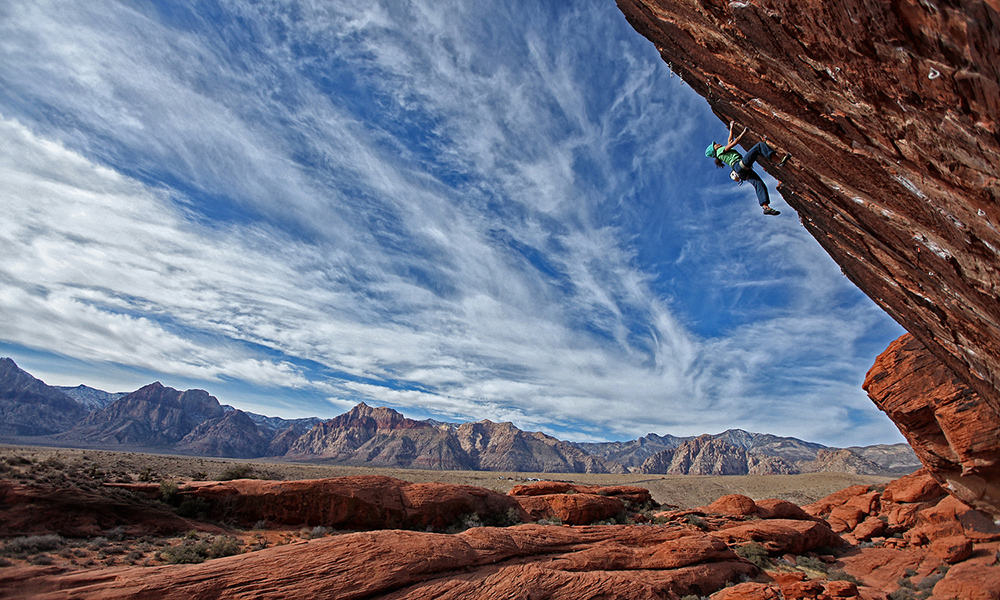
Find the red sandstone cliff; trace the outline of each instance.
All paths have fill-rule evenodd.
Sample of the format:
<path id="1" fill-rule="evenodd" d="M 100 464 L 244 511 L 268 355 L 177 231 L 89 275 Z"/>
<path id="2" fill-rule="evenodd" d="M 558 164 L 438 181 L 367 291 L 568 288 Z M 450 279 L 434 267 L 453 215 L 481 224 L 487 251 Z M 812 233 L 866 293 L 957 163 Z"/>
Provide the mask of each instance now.
<path id="1" fill-rule="evenodd" d="M 674 71 L 707 100 L 720 119 L 748 125 L 753 133 L 794 154 L 796 159 L 780 173 L 766 166 L 782 182 L 778 189 L 806 226 L 854 283 L 906 328 L 935 359 L 965 386 L 975 409 L 976 426 L 996 437 L 1000 422 L 1000 183 L 1000 3 L 996 0 L 903 0 L 896 2 L 753 0 L 616 0 L 631 24 L 654 43 Z M 996 453 L 962 447 L 947 433 L 973 421 L 953 409 L 949 426 L 924 428 L 926 413 L 938 411 L 933 398 L 920 396 L 920 387 L 896 386 L 895 404 L 907 403 L 907 410 L 886 409 L 940 480 L 952 481 L 954 473 L 979 479 L 977 505 L 1000 516 L 1000 499 L 984 500 L 986 487 L 996 484 Z M 758 140 L 744 138 L 747 147 Z"/>

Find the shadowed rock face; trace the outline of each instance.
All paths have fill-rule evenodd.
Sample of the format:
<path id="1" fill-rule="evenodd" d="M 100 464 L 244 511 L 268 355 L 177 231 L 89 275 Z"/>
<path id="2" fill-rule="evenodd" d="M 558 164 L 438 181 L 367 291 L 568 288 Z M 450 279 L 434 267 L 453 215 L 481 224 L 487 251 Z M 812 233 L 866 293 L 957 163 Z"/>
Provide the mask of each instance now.
<path id="1" fill-rule="evenodd" d="M 1000 439 L 997 434 L 1000 416 L 971 389 L 910 335 L 905 335 L 893 343 L 878 359 L 868 374 L 864 387 L 876 405 L 895 421 L 922 461 L 931 471 L 939 482 L 971 506 L 1000 517 Z"/>
<path id="2" fill-rule="evenodd" d="M 43 435 L 66 430 L 86 415 L 86 409 L 59 389 L 49 386 L 22 370 L 10 358 L 0 358 L 0 435 Z"/>
<path id="3" fill-rule="evenodd" d="M 783 169 L 761 165 L 781 182 L 779 190 L 809 231 L 842 268 L 845 275 L 908 330 L 918 342 L 968 387 L 995 434 L 1000 418 L 1000 217 L 1000 2 L 989 0 L 862 2 L 855 0 L 760 0 L 740 3 L 717 0 L 616 0 L 631 24 L 655 45 L 676 74 L 706 99 L 720 118 L 748 125 L 745 149 L 766 135 L 771 146 L 794 153 L 794 160 Z M 948 461 L 968 477 L 997 457 L 962 460 L 963 450 L 952 448 Z M 934 412 L 932 399 L 912 396 L 909 410 L 890 413 L 894 420 L 917 414 L 914 403 L 924 402 Z M 912 443 L 922 435 L 915 423 L 896 421 Z M 993 513 L 1000 514 L 1000 499 L 991 501 Z M 997 480 L 981 471 L 984 481 Z"/>

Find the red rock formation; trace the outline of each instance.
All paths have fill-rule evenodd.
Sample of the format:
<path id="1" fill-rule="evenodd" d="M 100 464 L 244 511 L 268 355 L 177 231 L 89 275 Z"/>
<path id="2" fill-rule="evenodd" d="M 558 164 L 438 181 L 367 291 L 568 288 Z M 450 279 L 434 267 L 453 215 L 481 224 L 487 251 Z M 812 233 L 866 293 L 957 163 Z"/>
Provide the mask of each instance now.
<path id="1" fill-rule="evenodd" d="M 613 486 L 583 485 L 566 482 L 548 481 L 542 481 L 529 484 L 516 485 L 507 493 L 512 496 L 534 496 L 554 494 L 581 493 L 612 497 L 636 504 L 644 504 L 652 501 L 652 497 L 648 489 L 636 486 L 621 485 Z"/>
<path id="2" fill-rule="evenodd" d="M 754 542 L 762 543 L 765 549 L 773 553 L 783 553 L 800 554 L 819 547 L 836 547 L 844 544 L 826 524 L 820 522 L 784 519 L 773 519 L 769 520 L 757 520 L 726 528 L 711 534 L 731 544 Z"/>
<path id="3" fill-rule="evenodd" d="M 864 387 L 876 405 L 893 419 L 935 479 L 960 498 L 971 505 L 1000 517 L 1000 437 L 996 434 L 1000 423 L 1000 415 L 951 371 L 908 334 L 893 343 L 878 359 L 868 374 Z"/>
<path id="4" fill-rule="evenodd" d="M 591 494 L 551 494 L 547 495 L 521 496 L 514 497 L 532 521 L 557 519 L 561 523 L 569 525 L 584 525 L 613 518 L 626 510 L 622 500 Z"/>
<path id="5" fill-rule="evenodd" d="M 755 569 L 719 541 L 703 533 L 641 526 L 572 528 L 525 525 L 505 529 L 479 528 L 453 535 L 398 530 L 356 533 L 282 546 L 194 565 L 88 571 L 60 575 L 37 568 L 0 570 L 0 587 L 8 598 L 85 598 L 96 600 L 119 598 L 155 598 L 164 599 L 260 597 L 277 598 L 334 598 L 345 600 L 379 597 L 397 599 L 537 598 L 572 599 L 599 597 L 645 599 L 709 594 Z"/>
<path id="6" fill-rule="evenodd" d="M 195 529 L 219 532 L 219 528 L 202 524 L 179 517 L 165 507 L 157 507 L 120 497 L 85 490 L 21 484 L 10 480 L 0 480 L 0 538 L 47 534 L 56 534 L 66 537 L 90 537 L 102 535 L 108 530 L 122 527 L 128 535 L 139 537 L 144 535 L 168 534 Z"/>
<path id="7" fill-rule="evenodd" d="M 775 499 L 764 499 L 755 502 L 757 516 L 762 519 L 787 519 L 810 520 L 814 518 L 795 504 L 785 500 Z"/>
<path id="8" fill-rule="evenodd" d="M 703 509 L 706 512 L 731 516 L 742 517 L 756 513 L 757 509 L 756 505 L 751 498 L 738 494 L 729 494 L 721 497 Z"/>
<path id="9" fill-rule="evenodd" d="M 961 424 L 996 435 L 1000 421 L 1000 177 L 1000 3 L 995 0 L 905 0 L 897 2 L 758 0 L 737 3 L 720 0 L 616 0 L 629 22 L 655 45 L 670 68 L 706 100 L 725 123 L 733 120 L 750 127 L 745 148 L 765 135 L 773 146 L 793 152 L 795 159 L 784 169 L 761 165 L 782 182 L 778 189 L 812 234 L 855 284 L 906 328 L 919 343 L 906 344 L 910 353 L 922 345 L 954 374 L 940 376 L 963 381 L 966 388 L 943 413 L 932 397 L 900 392 L 898 410 L 890 413 L 903 430 L 928 445 L 916 448 L 927 466 L 964 498 L 1000 516 L 995 448 L 980 440 L 967 440 L 971 446 L 952 446 L 951 433 L 962 434 Z M 950 421 L 938 429 L 932 421 Z"/>
<path id="10" fill-rule="evenodd" d="M 350 529 L 412 528 L 428 528 L 444 529 L 455 524 L 462 518 L 474 515 L 483 523 L 525 520 L 527 516 L 513 498 L 480 487 L 434 483 L 413 483 L 383 476 L 353 476 L 315 480 L 281 481 L 239 480 L 224 482 L 189 482 L 181 487 L 179 496 L 205 499 L 209 505 L 209 516 L 250 525 L 262 521 L 274 524 L 320 526 Z"/>

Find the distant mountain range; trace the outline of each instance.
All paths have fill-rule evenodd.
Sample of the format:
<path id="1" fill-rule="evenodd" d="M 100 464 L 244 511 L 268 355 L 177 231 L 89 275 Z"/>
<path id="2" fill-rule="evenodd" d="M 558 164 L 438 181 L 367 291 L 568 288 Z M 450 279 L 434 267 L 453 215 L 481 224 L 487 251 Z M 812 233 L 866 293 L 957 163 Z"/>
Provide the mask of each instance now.
<path id="1" fill-rule="evenodd" d="M 914 471 L 922 465 L 907 444 L 833 448 L 800 440 L 733 429 L 719 434 L 690 437 L 651 434 L 629 442 L 570 443 L 539 432 L 524 432 L 510 423 L 496 423 L 486 420 L 459 424 L 409 419 L 393 409 L 359 404 L 346 413 L 325 421 L 315 418 L 289 420 L 255 414 L 224 405 L 204 390 L 179 391 L 156 382 L 130 393 L 110 393 L 83 386 L 51 387 L 23 371 L 10 358 L 0 358 L 0 440 L 14 443 L 176 453 L 189 455 L 238 458 L 281 458 L 367 466 L 453 470 L 726 475 L 747 474 L 788 474 L 827 471 L 896 476 Z"/>

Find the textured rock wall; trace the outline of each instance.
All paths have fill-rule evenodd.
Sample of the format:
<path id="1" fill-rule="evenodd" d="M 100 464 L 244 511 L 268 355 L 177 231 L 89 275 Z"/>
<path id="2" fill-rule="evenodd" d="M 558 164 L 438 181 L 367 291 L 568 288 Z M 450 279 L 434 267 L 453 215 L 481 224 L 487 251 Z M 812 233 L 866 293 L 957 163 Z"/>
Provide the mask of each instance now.
<path id="1" fill-rule="evenodd" d="M 802 223 L 842 268 L 845 275 L 908 330 L 974 394 L 974 403 L 987 407 L 977 413 L 995 434 L 1000 427 L 1000 229 L 1000 0 L 904 0 L 889 2 L 854 0 L 616 0 L 631 24 L 657 47 L 674 72 L 707 100 L 719 118 L 750 126 L 745 148 L 765 136 L 774 147 L 791 151 L 796 159 L 781 171 L 765 166 L 781 182 L 778 190 L 799 215 Z M 951 467 L 968 475 L 986 467 L 962 460 L 962 450 L 951 448 Z M 889 413 L 912 442 L 919 441 L 918 425 L 901 421 L 914 411 Z M 992 509 L 1000 515 L 1000 499 Z"/>
<path id="2" fill-rule="evenodd" d="M 880 3 L 857 0 L 759 0 L 748 2 L 713 0 L 618 0 L 618 5 L 635 28 L 654 43 L 674 71 L 707 100 L 719 117 L 750 126 L 745 148 L 766 135 L 771 144 L 794 153 L 796 161 L 780 172 L 768 168 L 781 182 L 780 191 L 807 228 L 842 267 L 846 275 L 995 406 L 1000 407 L 1000 304 L 996 301 L 1000 279 L 1000 33 L 1000 2 L 913 0 Z"/>
<path id="3" fill-rule="evenodd" d="M 907 334 L 897 340 L 879 357 L 866 378 L 864 387 L 878 407 L 889 415 L 897 424 L 920 458 L 937 480 L 969 505 L 1000 518 L 1000 436 L 996 435 L 1000 416 L 971 389 L 911 336 Z"/>

